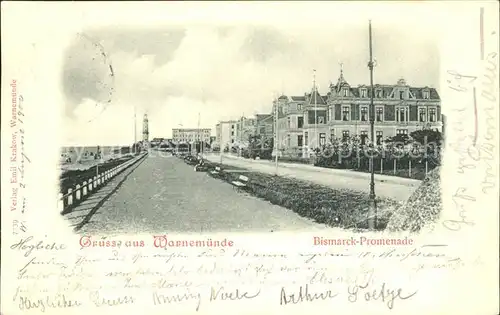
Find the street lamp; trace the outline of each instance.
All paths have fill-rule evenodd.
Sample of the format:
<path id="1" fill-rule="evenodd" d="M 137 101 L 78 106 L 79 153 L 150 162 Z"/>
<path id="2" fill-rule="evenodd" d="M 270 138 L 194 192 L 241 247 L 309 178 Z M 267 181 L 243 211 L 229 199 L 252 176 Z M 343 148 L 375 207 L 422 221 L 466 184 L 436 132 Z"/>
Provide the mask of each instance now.
<path id="1" fill-rule="evenodd" d="M 371 19 L 369 22 L 369 51 L 370 59 L 368 65 L 370 72 L 370 83 L 371 87 L 370 100 L 370 125 L 371 141 L 370 146 L 372 150 L 370 153 L 370 162 L 371 166 L 370 173 L 371 173 L 370 180 L 370 191 L 369 195 L 370 203 L 368 221 L 369 229 L 375 229 L 377 225 L 377 212 L 375 200 L 375 194 L 374 171 L 374 164 L 373 153 L 375 140 L 374 135 L 374 126 L 375 114 L 373 98 L 374 98 L 373 79 L 373 70 L 374 64 L 372 56 L 372 36 Z"/>
<path id="2" fill-rule="evenodd" d="M 275 166 L 276 170 L 275 171 L 275 175 L 278 175 L 278 111 L 279 113 L 278 106 L 278 100 L 276 97 L 275 102 L 275 109 L 274 113 L 275 119 L 275 124 L 274 141 L 275 161 Z"/>

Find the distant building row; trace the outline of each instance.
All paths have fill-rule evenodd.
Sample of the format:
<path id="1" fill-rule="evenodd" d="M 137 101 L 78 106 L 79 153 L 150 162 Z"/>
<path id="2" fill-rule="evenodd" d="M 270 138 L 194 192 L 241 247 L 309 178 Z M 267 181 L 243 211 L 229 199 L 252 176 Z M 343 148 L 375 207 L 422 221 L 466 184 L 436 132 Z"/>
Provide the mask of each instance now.
<path id="1" fill-rule="evenodd" d="M 172 138 L 173 142 L 178 143 L 191 143 L 201 141 L 208 143 L 212 142 L 211 141 L 211 128 L 176 128 L 172 130 Z"/>
<path id="2" fill-rule="evenodd" d="M 363 141 L 369 137 L 370 129 L 370 105 L 372 92 L 374 97 L 375 139 L 377 143 L 401 133 L 408 135 L 412 132 L 421 129 L 432 129 L 442 131 L 441 101 L 437 89 L 429 87 L 413 87 L 406 84 L 405 80 L 401 79 L 395 85 L 374 85 L 373 92 L 370 86 L 362 85 L 355 87 L 349 85 L 342 71 L 336 84 L 330 84 L 329 90 L 325 95 L 321 95 L 315 86 L 310 93 L 306 93 L 302 96 L 288 96 L 282 95 L 273 102 L 271 114 L 256 115 L 254 119 L 242 117 L 237 120 L 219 122 L 216 127 L 216 143 L 229 146 L 240 143 L 247 143 L 249 135 L 260 135 L 265 138 L 274 138 L 274 114 L 277 108 L 278 116 L 277 134 L 280 151 L 301 152 L 297 155 L 305 155 L 310 150 L 324 145 L 334 139 L 346 139 L 358 134 Z"/>

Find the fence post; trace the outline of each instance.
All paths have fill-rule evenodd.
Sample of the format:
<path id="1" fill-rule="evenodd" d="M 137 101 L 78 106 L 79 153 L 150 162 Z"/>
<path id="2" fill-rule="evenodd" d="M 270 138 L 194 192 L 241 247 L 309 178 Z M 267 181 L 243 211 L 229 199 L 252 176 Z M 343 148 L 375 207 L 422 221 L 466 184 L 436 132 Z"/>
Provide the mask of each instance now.
<path id="1" fill-rule="evenodd" d="M 93 180 L 94 184 L 94 188 L 98 187 L 98 185 L 99 185 L 97 176 L 94 176 Z"/>
<path id="2" fill-rule="evenodd" d="M 75 191 L 76 195 L 76 199 L 78 202 L 81 198 L 81 191 L 80 187 L 82 187 L 78 184 L 77 183 Z"/>
<path id="3" fill-rule="evenodd" d="M 428 170 L 428 162 L 426 158 L 425 165 L 425 173 L 427 176 Z"/>
<path id="4" fill-rule="evenodd" d="M 83 196 L 86 196 L 87 194 L 87 181 L 85 181 L 83 182 L 83 186 L 82 190 Z"/>
<path id="5" fill-rule="evenodd" d="M 411 179 L 411 158 L 409 161 L 409 176 Z"/>
<path id="6" fill-rule="evenodd" d="M 60 193 L 58 195 L 58 210 L 61 212 L 63 212 L 64 208 L 64 202 L 63 195 L 64 194 Z"/>
<path id="7" fill-rule="evenodd" d="M 396 170 L 397 172 L 396 167 L 397 161 L 398 160 L 394 159 L 394 172 L 393 170 L 394 174 L 395 176 L 396 174 Z"/>
<path id="8" fill-rule="evenodd" d="M 68 190 L 68 206 L 72 205 L 73 203 L 73 191 L 70 187 Z"/>
<path id="9" fill-rule="evenodd" d="M 380 162 L 381 169 L 380 167 L 380 173 L 383 174 L 383 160 L 381 157 Z"/>

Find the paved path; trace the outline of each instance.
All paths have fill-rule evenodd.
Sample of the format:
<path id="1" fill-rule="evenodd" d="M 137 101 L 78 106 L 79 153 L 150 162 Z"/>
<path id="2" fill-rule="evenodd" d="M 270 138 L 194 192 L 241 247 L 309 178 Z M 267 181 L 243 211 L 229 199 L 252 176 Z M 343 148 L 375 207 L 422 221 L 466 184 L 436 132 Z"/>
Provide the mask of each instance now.
<path id="1" fill-rule="evenodd" d="M 369 178 L 365 178 L 364 174 L 360 175 L 353 172 L 345 171 L 335 172 L 335 170 L 324 169 L 307 165 L 288 165 L 284 163 L 278 165 L 278 175 L 285 176 L 305 180 L 336 189 L 346 188 L 369 193 Z M 392 182 L 376 180 L 375 191 L 377 196 L 385 197 L 400 201 L 406 201 L 417 187 L 420 181 L 412 181 L 396 179 Z M 260 161 L 252 160 L 230 156 L 223 156 L 223 164 L 241 167 L 264 173 L 274 174 L 276 169 L 275 164 L 268 161 Z M 215 162 L 220 162 L 220 155 L 207 155 L 205 159 Z"/>
<path id="2" fill-rule="evenodd" d="M 118 188 L 98 209 L 87 224 L 81 228 L 80 233 L 91 234 L 152 233 L 193 232 L 240 232 L 253 231 L 258 232 L 325 229 L 324 225 L 318 224 L 309 219 L 301 217 L 292 211 L 272 204 L 266 201 L 235 191 L 230 184 L 213 178 L 202 172 L 194 172 L 193 167 L 174 157 L 157 157 L 153 155 L 146 159 L 133 170 Z"/>

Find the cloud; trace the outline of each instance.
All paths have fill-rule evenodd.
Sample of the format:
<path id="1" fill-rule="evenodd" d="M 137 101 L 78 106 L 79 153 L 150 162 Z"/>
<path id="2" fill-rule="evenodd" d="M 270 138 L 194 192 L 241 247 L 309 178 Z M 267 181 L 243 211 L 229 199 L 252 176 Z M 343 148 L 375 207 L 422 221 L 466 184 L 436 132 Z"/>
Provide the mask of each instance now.
<path id="1" fill-rule="evenodd" d="M 368 62 L 368 38 L 366 27 L 343 29 L 320 30 L 300 29 L 288 30 L 271 27 L 233 26 L 192 26 L 145 30 L 122 29 L 89 31 L 89 37 L 103 48 L 114 71 L 111 102 L 107 103 L 104 85 L 109 89 L 105 65 L 94 62 L 95 48 L 82 51 L 69 59 L 65 68 L 67 81 L 72 83 L 65 87 L 70 102 L 77 103 L 70 109 L 75 114 L 74 110 L 83 104 L 95 102 L 104 104 L 106 116 L 109 121 L 101 122 L 96 128 L 109 144 L 130 142 L 130 113 L 135 107 L 140 118 L 145 113 L 149 115 L 150 136 L 155 137 L 168 137 L 181 122 L 185 127 L 197 127 L 199 112 L 201 117 L 201 127 L 213 128 L 219 120 L 235 118 L 243 114 L 252 115 L 257 112 L 269 113 L 273 96 L 277 93 L 300 95 L 310 90 L 312 83 L 312 68 L 317 69 L 317 78 L 321 92 L 325 94 L 329 81 L 336 81 L 339 71 L 339 62 L 343 62 L 345 78 L 353 85 L 369 83 Z M 392 84 L 404 76 L 409 84 L 436 86 L 438 81 L 439 62 L 436 44 L 420 34 L 407 29 L 397 31 L 377 29 L 374 33 L 374 56 L 379 64 L 375 70 L 375 83 Z M 110 129 L 123 131 L 123 136 L 118 132 L 105 132 Z M 69 120 L 78 119 L 70 115 Z"/>

